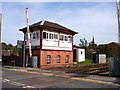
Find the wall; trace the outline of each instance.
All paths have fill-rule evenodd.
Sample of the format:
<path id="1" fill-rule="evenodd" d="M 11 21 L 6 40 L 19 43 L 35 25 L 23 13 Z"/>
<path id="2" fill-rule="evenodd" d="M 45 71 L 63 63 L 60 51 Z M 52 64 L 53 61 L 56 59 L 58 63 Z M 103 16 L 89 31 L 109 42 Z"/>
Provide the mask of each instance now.
<path id="1" fill-rule="evenodd" d="M 106 63 L 106 54 L 97 54 L 96 57 L 96 63 L 101 63 L 99 64 L 103 63 Z"/>
<path id="2" fill-rule="evenodd" d="M 17 66 L 23 66 L 22 57 L 23 56 L 2 56 L 2 65 L 6 65 Z"/>
<path id="3" fill-rule="evenodd" d="M 31 32 L 30 34 L 31 38 L 30 36 L 31 40 L 31 46 L 40 46 L 40 31 L 33 31 L 35 32 Z M 28 41 L 28 36 L 26 32 L 25 37 L 25 41 Z M 26 42 L 26 46 L 28 46 L 28 42 Z M 37 34 L 36 35 L 36 33 L 37 33 Z M 33 34 L 34 34 L 34 35 L 33 36 Z"/>
<path id="4" fill-rule="evenodd" d="M 43 32 L 45 32 L 48 33 L 48 38 L 46 39 L 43 38 L 43 41 L 42 41 L 42 49 L 50 49 L 50 50 L 71 50 L 72 51 L 72 41 L 70 42 L 69 41 L 65 41 L 63 40 L 63 41 L 59 40 L 60 37 L 60 35 L 67 36 L 68 37 L 71 36 L 72 37 L 72 35 L 64 34 L 63 33 L 58 33 L 58 32 L 51 32 L 51 31 L 44 30 Z M 54 35 L 54 34 L 57 34 L 58 35 L 58 39 L 54 39 L 54 38 L 53 39 L 49 39 L 49 33 L 53 34 Z M 69 38 L 68 39 L 69 40 Z M 54 37 L 54 36 L 53 37 Z"/>
<path id="5" fill-rule="evenodd" d="M 40 60 L 41 67 L 48 66 L 55 66 L 68 65 L 73 64 L 73 52 L 65 51 L 41 51 L 40 54 L 41 62 Z M 47 64 L 47 55 L 51 55 L 51 63 Z M 69 55 L 69 62 L 67 63 L 65 63 L 65 59 L 66 55 Z M 60 55 L 60 63 L 57 62 L 57 55 Z"/>
<path id="6" fill-rule="evenodd" d="M 38 49 L 32 49 L 32 55 L 33 57 L 36 56 L 38 57 L 38 67 L 40 67 L 40 63 L 39 65 L 40 59 L 40 55 L 39 57 L 40 53 L 40 50 Z M 27 48 L 26 50 L 26 64 L 28 62 L 29 58 L 28 59 L 29 54 L 29 50 Z M 31 62 L 32 62 L 32 61 L 31 60 Z"/>
<path id="7" fill-rule="evenodd" d="M 85 61 L 85 49 L 79 48 L 77 49 L 76 50 L 76 61 L 80 62 Z"/>

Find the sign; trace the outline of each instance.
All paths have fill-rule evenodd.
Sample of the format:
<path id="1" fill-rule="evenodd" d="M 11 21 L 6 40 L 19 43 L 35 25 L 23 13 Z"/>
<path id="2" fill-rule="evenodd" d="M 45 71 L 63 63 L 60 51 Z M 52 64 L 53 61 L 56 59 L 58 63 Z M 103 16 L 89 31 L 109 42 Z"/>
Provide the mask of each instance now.
<path id="1" fill-rule="evenodd" d="M 17 40 L 17 45 L 24 45 L 24 41 L 21 40 Z"/>

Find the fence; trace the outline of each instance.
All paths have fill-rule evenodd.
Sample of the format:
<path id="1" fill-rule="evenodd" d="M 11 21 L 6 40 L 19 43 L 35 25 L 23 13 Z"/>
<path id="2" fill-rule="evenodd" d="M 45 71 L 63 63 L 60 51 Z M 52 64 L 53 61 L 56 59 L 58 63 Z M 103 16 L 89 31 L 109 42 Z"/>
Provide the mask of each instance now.
<path id="1" fill-rule="evenodd" d="M 117 58 L 111 58 L 109 61 L 109 65 L 110 75 L 113 76 L 119 76 L 120 78 L 120 57 L 115 57 Z"/>
<path id="2" fill-rule="evenodd" d="M 2 56 L 2 65 L 6 65 L 15 66 L 23 66 L 22 57 L 23 56 Z"/>

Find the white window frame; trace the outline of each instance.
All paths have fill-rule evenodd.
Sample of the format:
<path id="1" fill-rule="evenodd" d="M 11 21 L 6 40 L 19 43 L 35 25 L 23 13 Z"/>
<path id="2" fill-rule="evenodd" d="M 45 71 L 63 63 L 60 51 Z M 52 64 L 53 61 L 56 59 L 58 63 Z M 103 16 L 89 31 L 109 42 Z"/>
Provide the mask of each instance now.
<path id="1" fill-rule="evenodd" d="M 51 63 L 51 55 L 47 55 L 47 64 Z"/>

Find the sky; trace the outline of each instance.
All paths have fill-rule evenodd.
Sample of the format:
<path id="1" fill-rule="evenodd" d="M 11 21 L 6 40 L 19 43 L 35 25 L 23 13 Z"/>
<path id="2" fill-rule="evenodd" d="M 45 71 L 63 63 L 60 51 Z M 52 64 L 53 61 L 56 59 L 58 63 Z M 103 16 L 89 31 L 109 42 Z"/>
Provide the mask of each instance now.
<path id="1" fill-rule="evenodd" d="M 32 24 L 39 21 L 44 20 L 45 20 L 57 23 L 62 25 L 77 32 L 78 32 L 78 34 L 74 36 L 74 44 L 79 45 L 81 39 L 85 38 L 88 42 L 90 42 L 94 35 L 95 41 L 98 44 L 106 44 L 112 42 L 118 42 L 118 25 L 117 16 L 116 3 L 114 2 L 2 2 L 2 42 L 10 43 L 14 45 L 18 44 L 17 43 L 17 40 L 23 40 L 23 33 L 18 30 L 26 26 L 26 8 L 28 8 L 29 24 Z"/>

